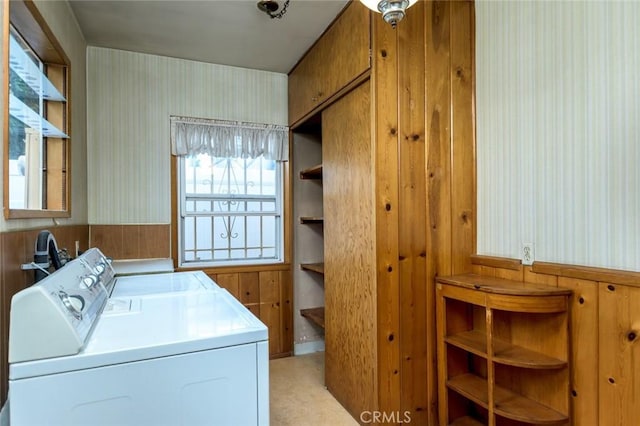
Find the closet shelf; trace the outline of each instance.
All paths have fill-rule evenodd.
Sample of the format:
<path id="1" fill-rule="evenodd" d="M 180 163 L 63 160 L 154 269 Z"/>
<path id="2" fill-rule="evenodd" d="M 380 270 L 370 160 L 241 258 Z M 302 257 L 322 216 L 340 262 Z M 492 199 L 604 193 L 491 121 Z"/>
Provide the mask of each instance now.
<path id="1" fill-rule="evenodd" d="M 305 309 L 300 310 L 300 314 L 314 323 L 324 329 L 325 327 L 325 322 L 324 307 L 319 307 L 315 308 L 311 308 Z"/>
<path id="2" fill-rule="evenodd" d="M 322 164 L 320 164 L 301 171 L 300 172 L 300 179 L 321 179 L 322 177 Z"/>
<path id="3" fill-rule="evenodd" d="M 318 273 L 324 275 L 324 263 L 303 263 L 305 264 L 300 264 L 301 269 Z"/>
<path id="4" fill-rule="evenodd" d="M 311 224 L 318 223 L 322 224 L 323 222 L 323 217 L 310 217 L 304 216 L 306 217 L 300 217 L 299 219 L 301 224 Z"/>

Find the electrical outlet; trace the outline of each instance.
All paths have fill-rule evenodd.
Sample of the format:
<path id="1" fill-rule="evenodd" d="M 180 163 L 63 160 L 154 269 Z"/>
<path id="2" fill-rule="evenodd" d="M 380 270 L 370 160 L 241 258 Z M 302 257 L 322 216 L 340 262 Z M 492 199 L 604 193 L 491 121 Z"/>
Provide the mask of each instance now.
<path id="1" fill-rule="evenodd" d="M 522 264 L 525 265 L 532 265 L 534 261 L 535 257 L 534 256 L 534 244 L 532 243 L 523 243 L 522 248 Z"/>
<path id="2" fill-rule="evenodd" d="M 77 258 L 79 255 L 80 250 L 80 246 L 79 241 L 75 241 L 75 257 Z"/>

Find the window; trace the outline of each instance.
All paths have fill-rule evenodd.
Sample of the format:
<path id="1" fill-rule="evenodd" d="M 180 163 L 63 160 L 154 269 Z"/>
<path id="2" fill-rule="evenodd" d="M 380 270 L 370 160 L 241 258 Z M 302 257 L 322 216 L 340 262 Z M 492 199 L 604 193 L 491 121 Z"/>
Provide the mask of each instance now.
<path id="1" fill-rule="evenodd" d="M 68 155 L 68 117 L 69 113 L 67 99 L 68 60 L 57 42 L 49 37 L 51 31 L 45 27 L 44 21 L 31 1 L 11 1 L 10 6 L 10 24 L 5 23 L 5 37 L 8 41 L 7 63 L 7 94 L 6 99 L 8 115 L 5 121 L 5 180 L 4 209 L 6 218 L 53 217 L 69 216 L 68 202 L 69 184 Z"/>
<path id="2" fill-rule="evenodd" d="M 265 159 L 263 155 L 256 158 L 213 157 L 208 154 L 180 156 L 178 164 L 179 194 L 179 246 L 180 266 L 189 266 L 270 263 L 282 261 L 283 255 L 282 193 L 283 179 L 281 162 Z"/>

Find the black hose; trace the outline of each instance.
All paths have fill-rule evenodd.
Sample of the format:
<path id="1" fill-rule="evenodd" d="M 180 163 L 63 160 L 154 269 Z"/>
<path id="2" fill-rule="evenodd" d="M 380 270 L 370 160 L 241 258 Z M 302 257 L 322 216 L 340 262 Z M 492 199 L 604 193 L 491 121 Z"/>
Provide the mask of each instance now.
<path id="1" fill-rule="evenodd" d="M 34 262 L 37 264 L 45 264 L 49 265 L 50 261 L 56 271 L 63 266 L 58 255 L 58 250 L 56 241 L 53 235 L 48 230 L 44 230 L 39 233 L 36 241 L 34 257 Z M 47 276 L 46 272 L 39 269 L 35 269 L 35 282 L 38 282 Z"/>

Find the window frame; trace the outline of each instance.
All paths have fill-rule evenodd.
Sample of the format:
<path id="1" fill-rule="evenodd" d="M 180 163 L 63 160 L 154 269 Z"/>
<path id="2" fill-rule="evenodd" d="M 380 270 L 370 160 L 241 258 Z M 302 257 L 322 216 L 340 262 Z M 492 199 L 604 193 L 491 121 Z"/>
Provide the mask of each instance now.
<path id="1" fill-rule="evenodd" d="M 71 122 L 70 118 L 71 104 L 71 67 L 69 59 L 32 0 L 3 1 L 3 5 L 4 93 L 4 125 L 3 134 L 4 138 L 3 179 L 3 209 L 5 219 L 52 218 L 62 218 L 71 217 Z M 43 194 L 49 203 L 51 199 L 57 200 L 61 208 L 25 209 L 9 208 L 9 146 L 10 142 L 9 107 L 9 36 L 12 25 L 42 62 L 48 74 L 52 72 L 56 75 L 53 79 L 57 88 L 66 97 L 66 102 L 44 102 L 47 119 L 55 117 L 53 124 L 67 134 L 70 138 L 48 138 L 43 136 L 43 149 L 49 152 L 43 162 L 43 172 L 47 175 L 41 182 Z M 56 171 L 48 170 L 47 165 L 52 165 L 54 156 L 57 157 Z M 53 192 L 57 187 L 58 191 Z"/>
<path id="2" fill-rule="evenodd" d="M 287 240 L 286 199 L 288 191 L 288 175 L 287 162 L 276 162 L 276 172 L 277 186 L 275 198 L 277 227 L 276 234 L 276 258 L 254 259 L 234 259 L 193 261 L 185 262 L 184 241 L 185 213 L 187 196 L 185 186 L 185 157 L 174 157 L 173 167 L 172 191 L 174 210 L 173 214 L 174 226 L 173 246 L 174 264 L 180 269 L 200 268 L 251 267 L 249 266 L 279 265 L 287 263 L 286 257 L 288 248 Z M 252 197 L 235 196 L 222 197 L 217 194 L 207 198 L 222 200 L 244 200 Z M 248 217 L 257 216 L 249 214 L 243 215 L 237 215 L 237 217 Z"/>

